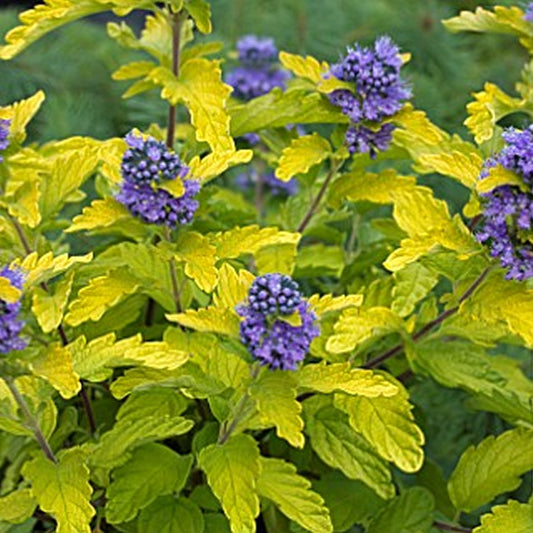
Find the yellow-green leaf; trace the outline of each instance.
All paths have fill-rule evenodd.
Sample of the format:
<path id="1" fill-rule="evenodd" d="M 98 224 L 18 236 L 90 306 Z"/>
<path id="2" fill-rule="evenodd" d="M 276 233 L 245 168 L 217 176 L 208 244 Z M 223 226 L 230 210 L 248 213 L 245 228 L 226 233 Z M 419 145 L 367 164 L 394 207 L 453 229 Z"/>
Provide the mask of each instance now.
<path id="1" fill-rule="evenodd" d="M 229 168 L 236 165 L 248 163 L 251 159 L 253 155 L 253 150 L 243 149 L 245 150 L 233 150 L 212 152 L 201 159 L 197 155 L 189 162 L 190 174 L 203 182 L 209 181 L 219 176 Z"/>
<path id="2" fill-rule="evenodd" d="M 401 317 L 405 317 L 411 314 L 419 301 L 425 298 L 438 282 L 439 276 L 432 271 L 419 263 L 412 263 L 394 274 L 395 280 L 395 286 L 392 292 L 393 300 L 391 310 Z"/>
<path id="3" fill-rule="evenodd" d="M 11 121 L 9 128 L 9 139 L 16 143 L 21 144 L 26 140 L 26 126 L 37 113 L 45 99 L 45 95 L 43 91 L 39 91 L 31 97 L 17 102 L 9 106 L 0 108 L 0 119 L 7 119 Z M 0 58 L 4 58 L 3 54 L 6 47 L 0 47 Z M 7 41 L 8 36 L 5 37 Z"/>
<path id="4" fill-rule="evenodd" d="M 167 320 L 181 324 L 183 326 L 202 332 L 211 332 L 229 335 L 235 337 L 239 337 L 239 319 L 235 312 L 231 310 L 211 307 L 201 308 L 197 310 L 189 309 L 182 313 L 166 315 Z"/>
<path id="5" fill-rule="evenodd" d="M 209 34 L 212 30 L 210 4 L 204 0 L 188 0 L 185 4 L 185 8 L 193 19 L 199 31 L 205 34 Z"/>
<path id="6" fill-rule="evenodd" d="M 324 74 L 329 70 L 329 66 L 325 61 L 320 62 L 310 55 L 304 57 L 282 51 L 279 55 L 279 59 L 282 65 L 298 77 L 305 78 L 315 83 L 319 83 L 322 79 Z"/>
<path id="7" fill-rule="evenodd" d="M 533 503 L 521 503 L 510 499 L 505 505 L 499 505 L 492 508 L 490 514 L 486 514 L 481 517 L 481 525 L 474 529 L 472 533 L 533 533 Z"/>
<path id="8" fill-rule="evenodd" d="M 487 193 L 496 188 L 501 186 L 508 185 L 517 186 L 522 188 L 524 187 L 524 183 L 517 174 L 499 165 L 489 169 L 488 176 L 477 182 L 476 187 L 477 192 L 481 194 Z"/>
<path id="9" fill-rule="evenodd" d="M 91 533 L 90 522 L 96 512 L 89 501 L 93 491 L 89 481 L 89 470 L 85 463 L 87 455 L 78 446 L 61 452 L 57 465 L 40 455 L 23 465 L 22 472 L 25 478 L 31 482 L 33 492 L 41 510 L 51 515 L 57 522 L 57 533 Z"/>
<path id="10" fill-rule="evenodd" d="M 252 533 L 256 531 L 255 520 L 260 511 L 256 485 L 260 472 L 260 459 L 258 447 L 254 439 L 247 435 L 242 434 L 231 437 L 224 445 L 212 444 L 202 449 L 198 457 L 198 464 L 205 473 L 210 487 L 221 503 L 223 509 L 230 522 L 232 533 Z"/>
<path id="11" fill-rule="evenodd" d="M 271 458 L 261 458 L 261 473 L 257 481 L 257 487 L 259 495 L 273 501 L 283 514 L 306 530 L 315 533 L 325 533 L 332 532 L 333 528 L 327 507 L 325 506 L 323 498 L 317 493 L 311 490 L 311 483 L 305 478 L 297 473 L 295 466 L 281 459 Z"/>
<path id="12" fill-rule="evenodd" d="M 13 303 L 19 300 L 22 295 L 22 291 L 16 287 L 11 284 L 10 280 L 4 277 L 0 277 L 0 299 L 8 303 Z"/>
<path id="13" fill-rule="evenodd" d="M 288 181 L 297 174 L 304 174 L 308 172 L 311 167 L 320 163 L 329 157 L 331 153 L 331 146 L 327 140 L 315 133 L 293 139 L 289 146 L 283 150 L 275 174 L 277 178 L 283 181 Z"/>
<path id="14" fill-rule="evenodd" d="M 359 294 L 354 294 L 343 296 L 338 296 L 326 295 L 322 296 L 318 294 L 315 294 L 310 297 L 308 301 L 312 308 L 319 318 L 326 313 L 342 310 L 349 307 L 359 307 L 363 302 L 363 296 Z"/>
<path id="15" fill-rule="evenodd" d="M 23 523 L 32 516 L 35 510 L 37 503 L 30 489 L 18 489 L 0 498 L 0 521 L 4 521 L 15 524 Z"/>
<path id="16" fill-rule="evenodd" d="M 216 291 L 213 297 L 215 307 L 234 309 L 236 305 L 245 301 L 248 295 L 249 289 L 254 279 L 254 275 L 244 269 L 238 272 L 228 263 L 224 263 L 219 270 L 219 280 Z"/>

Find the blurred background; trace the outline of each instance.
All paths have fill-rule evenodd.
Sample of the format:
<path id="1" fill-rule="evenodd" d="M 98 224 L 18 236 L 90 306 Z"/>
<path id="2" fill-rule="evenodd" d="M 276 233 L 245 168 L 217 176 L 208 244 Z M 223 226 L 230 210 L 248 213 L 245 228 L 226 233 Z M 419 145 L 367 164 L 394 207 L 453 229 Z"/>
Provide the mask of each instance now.
<path id="1" fill-rule="evenodd" d="M 212 0 L 214 33 L 206 38 L 225 42 L 222 54 L 227 55 L 243 33 L 272 36 L 280 49 L 302 54 L 308 53 L 333 63 L 347 46 L 355 41 L 368 44 L 378 35 L 389 34 L 412 59 L 405 71 L 413 87 L 415 105 L 425 110 L 436 123 L 447 130 L 467 134 L 462 125 L 465 115 L 465 106 L 472 92 L 481 89 L 484 81 L 492 81 L 510 92 L 527 56 L 511 36 L 449 34 L 440 23 L 442 19 L 457 15 L 461 9 L 473 10 L 476 6 L 511 5 L 517 2 L 481 2 L 474 0 L 359 0 Z M 163 122 L 166 114 L 165 106 L 159 100 L 156 92 L 126 101 L 120 98 L 125 86 L 111 80 L 110 75 L 122 62 L 138 59 L 140 55 L 124 50 L 106 36 L 105 23 L 113 17 L 105 15 L 74 23 L 39 41 L 14 60 L 0 63 L 0 106 L 25 97 L 42 88 L 47 93 L 47 100 L 37 120 L 32 123 L 31 138 L 43 141 L 78 134 L 86 134 L 101 138 L 123 134 L 133 126 L 143 128 L 151 122 Z M 0 34 L 4 34 L 17 23 L 17 14 L 38 2 L 20 1 L 4 1 L 0 9 Z M 135 12 L 127 21 L 140 31 L 144 14 Z"/>

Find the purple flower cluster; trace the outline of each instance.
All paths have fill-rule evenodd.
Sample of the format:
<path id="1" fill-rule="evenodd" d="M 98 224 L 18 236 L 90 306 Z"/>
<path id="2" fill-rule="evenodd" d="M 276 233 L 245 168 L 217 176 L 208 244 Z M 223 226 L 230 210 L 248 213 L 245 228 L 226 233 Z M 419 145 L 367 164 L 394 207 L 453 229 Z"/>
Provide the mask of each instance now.
<path id="1" fill-rule="evenodd" d="M 274 196 L 293 196 L 298 192 L 299 186 L 298 182 L 296 178 L 292 178 L 288 181 L 283 181 L 277 178 L 273 172 L 269 172 L 260 177 L 253 169 L 248 173 L 243 173 L 238 175 L 235 179 L 235 183 L 241 190 L 248 190 L 254 186 L 258 179 L 261 179 L 263 184 L 270 192 Z"/>
<path id="2" fill-rule="evenodd" d="M 189 169 L 182 163 L 177 155 L 169 151 L 164 144 L 151 137 L 145 139 L 130 132 L 125 138 L 130 148 L 124 153 L 121 169 L 123 180 L 121 189 L 115 198 L 129 209 L 131 213 L 146 222 L 161 225 L 165 225 L 171 228 L 189 223 L 192 219 L 199 204 L 194 198 L 201 188 L 198 181 L 184 179 Z M 185 191 L 181 197 L 176 197 L 158 186 L 169 180 L 182 179 Z"/>
<path id="3" fill-rule="evenodd" d="M 226 82 L 234 88 L 233 96 L 239 99 L 247 101 L 270 92 L 275 87 L 283 88 L 289 76 L 288 72 L 280 69 L 275 63 L 278 51 L 272 38 L 259 38 L 253 35 L 246 35 L 237 42 L 238 57 L 241 64 L 226 75 Z"/>
<path id="4" fill-rule="evenodd" d="M 24 324 L 18 317 L 21 305 L 20 301 L 9 303 L 0 299 L 0 353 L 6 354 L 12 351 L 25 349 L 27 343 L 19 336 Z M 9 280 L 11 284 L 18 289 L 22 289 L 24 281 L 24 275 L 20 270 L 12 269 L 6 266 L 0 271 L 0 276 Z"/>
<path id="5" fill-rule="evenodd" d="M 410 98 L 411 92 L 406 83 L 399 74 L 402 64 L 398 48 L 389 37 L 383 36 L 376 40 L 373 47 L 363 47 L 357 44 L 352 48 L 348 47 L 347 53 L 339 63 L 332 65 L 329 74 L 340 80 L 353 84 L 353 92 L 348 89 L 339 89 L 332 92 L 329 96 L 331 102 L 341 108 L 342 112 L 351 119 L 352 124 L 347 133 L 346 141 L 351 153 L 369 152 L 374 158 L 377 150 L 385 150 L 390 143 L 393 127 L 389 124 L 379 125 L 383 120 L 393 115 L 401 109 L 404 100 Z M 370 128 L 360 125 L 367 122 L 375 123 Z"/>
<path id="6" fill-rule="evenodd" d="M 9 144 L 8 137 L 9 131 L 9 127 L 11 122 L 10 120 L 0 119 L 0 152 L 6 149 Z M 0 163 L 4 160 L 0 154 L 0 156 Z"/>
<path id="7" fill-rule="evenodd" d="M 240 305 L 237 309 L 238 314 L 243 318 L 240 325 L 240 333 L 242 342 L 246 345 L 254 360 L 271 369 L 295 370 L 298 363 L 303 360 L 308 352 L 312 339 L 319 335 L 319 330 L 315 324 L 316 316 L 309 308 L 309 304 L 302 299 L 298 286 L 289 276 L 275 273 L 260 276 L 254 280 L 249 292 L 247 304 Z M 295 312 L 300 315 L 301 325 L 294 326 L 283 320 L 282 316 L 289 316 Z"/>
<path id="8" fill-rule="evenodd" d="M 485 163 L 480 179 L 487 178 L 490 169 L 498 164 L 520 176 L 525 184 L 523 188 L 512 185 L 499 186 L 482 195 L 484 200 L 483 219 L 476 235 L 478 242 L 489 244 L 491 256 L 499 259 L 500 263 L 507 270 L 506 279 L 525 280 L 533 276 L 533 125 L 521 132 L 512 128 L 503 133 L 503 138 L 507 144 L 499 153 Z"/>
<path id="9" fill-rule="evenodd" d="M 525 20 L 533 23 L 533 2 L 531 2 L 527 5 L 526 10 L 524 17 Z"/>

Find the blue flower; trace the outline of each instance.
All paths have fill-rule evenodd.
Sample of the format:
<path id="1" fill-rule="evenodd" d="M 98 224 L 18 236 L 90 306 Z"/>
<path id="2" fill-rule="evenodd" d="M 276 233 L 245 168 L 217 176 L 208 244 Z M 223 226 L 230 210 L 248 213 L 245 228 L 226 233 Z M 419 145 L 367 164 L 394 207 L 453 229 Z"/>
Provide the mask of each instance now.
<path id="1" fill-rule="evenodd" d="M 353 125 L 348 128 L 345 139 L 350 153 L 368 153 L 373 160 L 376 156 L 378 151 L 385 151 L 389 146 L 392 139 L 392 134 L 395 128 L 393 124 L 389 123 L 385 123 L 376 131 L 361 125 Z"/>
<path id="2" fill-rule="evenodd" d="M 261 276 L 254 281 L 249 291 L 248 300 L 245 304 L 238 306 L 237 311 L 242 318 L 240 325 L 240 334 L 242 342 L 249 350 L 253 359 L 273 370 L 277 369 L 286 370 L 295 370 L 298 363 L 304 359 L 314 338 L 319 335 L 319 328 L 315 325 L 316 316 L 310 309 L 308 303 L 302 300 L 297 283 L 288 276 L 275 273 Z M 295 327 L 282 319 L 297 312 L 300 317 L 301 325 Z"/>
<path id="3" fill-rule="evenodd" d="M 261 179 L 264 187 L 268 189 L 273 196 L 293 196 L 298 192 L 299 186 L 297 179 L 293 178 L 286 182 L 276 178 L 274 172 L 268 172 L 260 177 L 253 169 L 248 173 L 240 173 L 235 179 L 235 185 L 240 189 L 244 191 L 248 190 L 255 186 L 258 179 Z"/>
<path id="4" fill-rule="evenodd" d="M 8 139 L 9 131 L 9 127 L 11 123 L 11 120 L 0 119 L 0 152 L 4 150 L 8 147 L 9 143 Z M 0 154 L 0 162 L 4 161 Z"/>
<path id="5" fill-rule="evenodd" d="M 264 66 L 276 61 L 278 53 L 277 49 L 272 38 L 260 38 L 254 35 L 245 35 L 237 43 L 238 58 L 242 65 L 255 67 Z"/>
<path id="6" fill-rule="evenodd" d="M 525 14 L 524 16 L 524 19 L 529 22 L 533 22 L 533 2 L 531 2 L 527 5 Z"/>
<path id="7" fill-rule="evenodd" d="M 21 305 L 20 301 L 9 303 L 0 299 L 0 353 L 6 354 L 12 351 L 24 349 L 28 343 L 19 337 L 24 324 L 18 317 L 20 312 Z M 11 284 L 18 289 L 22 289 L 25 277 L 21 270 L 15 269 L 11 269 L 6 266 L 0 271 L 0 276 L 9 280 Z"/>
<path id="8" fill-rule="evenodd" d="M 521 132 L 511 128 L 502 134 L 507 144 L 501 151 L 485 163 L 480 179 L 485 179 L 489 174 L 489 169 L 499 164 L 504 168 L 515 173 L 523 179 L 524 184 L 523 188 L 512 185 L 499 186 L 482 195 L 483 201 L 483 211 L 482 220 L 476 235 L 478 242 L 489 244 L 491 256 L 499 259 L 501 266 L 507 270 L 506 279 L 526 280 L 533 277 L 533 244 L 531 240 L 533 233 L 533 166 L 531 162 L 533 155 L 533 125 Z"/>
<path id="9" fill-rule="evenodd" d="M 171 228 L 191 222 L 199 203 L 194 198 L 199 191 L 200 185 L 198 181 L 184 179 L 189 169 L 184 165 L 176 154 L 168 150 L 165 144 L 151 137 L 145 139 L 130 132 L 126 137 L 129 148 L 124 154 L 121 168 L 123 180 L 120 191 L 116 196 L 117 200 L 129 209 L 131 213 L 145 222 L 161 225 L 165 225 Z M 181 197 L 176 197 L 159 186 L 174 179 L 182 179 L 185 191 Z"/>

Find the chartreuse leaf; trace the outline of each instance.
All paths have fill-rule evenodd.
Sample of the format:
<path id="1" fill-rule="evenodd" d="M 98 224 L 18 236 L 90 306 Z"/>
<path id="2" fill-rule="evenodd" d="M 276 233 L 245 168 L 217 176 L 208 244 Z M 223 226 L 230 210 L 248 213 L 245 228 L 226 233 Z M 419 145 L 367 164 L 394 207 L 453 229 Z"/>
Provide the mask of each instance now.
<path id="1" fill-rule="evenodd" d="M 184 7 L 195 22 L 196 26 L 201 33 L 207 34 L 211 33 L 212 29 L 210 7 L 208 2 L 204 0 L 186 0 Z"/>
<path id="2" fill-rule="evenodd" d="M 93 278 L 89 281 L 89 284 L 80 290 L 76 299 L 72 301 L 69 307 L 69 311 L 65 317 L 65 322 L 72 326 L 77 326 L 89 320 L 95 321 L 99 320 L 108 309 L 118 303 L 128 295 L 132 294 L 139 288 L 138 279 L 132 275 L 125 269 L 117 269 L 111 271 L 104 275 Z"/>
<path id="3" fill-rule="evenodd" d="M 11 284 L 10 280 L 4 277 L 0 277 L 0 299 L 8 303 L 14 303 L 20 299 L 22 295 L 22 291 Z"/>
<path id="4" fill-rule="evenodd" d="M 413 487 L 404 492 L 399 496 L 387 503 L 386 507 L 379 511 L 376 517 L 370 523 L 366 533 L 389 533 L 393 531 L 396 533 L 425 533 L 429 531 L 433 521 L 434 500 L 430 492 L 421 487 Z"/>
<path id="5" fill-rule="evenodd" d="M 43 355 L 32 362 L 31 366 L 33 373 L 46 380 L 60 393 L 63 398 L 68 399 L 73 397 L 81 390 L 81 383 L 78 375 L 74 370 L 72 355 L 68 350 L 56 343 L 50 345 Z"/>
<path id="6" fill-rule="evenodd" d="M 334 327 L 334 334 L 328 340 L 326 346 L 327 351 L 334 353 L 342 353 L 351 351 L 356 348 L 359 344 L 372 338 L 376 338 L 394 332 L 401 332 L 404 328 L 403 322 L 399 316 L 388 308 L 382 307 L 373 307 L 368 309 L 356 308 L 351 307 L 343 310 Z"/>
<path id="7" fill-rule="evenodd" d="M 312 56 L 308 56 L 304 57 L 282 51 L 279 55 L 279 59 L 282 65 L 298 77 L 305 78 L 315 83 L 319 83 L 323 79 L 323 75 L 329 70 L 329 65 L 325 62 L 320 62 Z"/>
<path id="8" fill-rule="evenodd" d="M 74 277 L 74 273 L 72 271 L 67 274 L 65 278 L 59 282 L 54 287 L 54 292 L 45 291 L 40 287 L 35 287 L 32 297 L 32 311 L 36 318 L 43 332 L 48 333 L 56 329 L 61 323 L 69 296 L 71 291 Z"/>
<path id="9" fill-rule="evenodd" d="M 134 519 L 139 511 L 147 507 L 160 496 L 180 492 L 187 480 L 193 460 L 192 455 L 181 456 L 165 446 L 155 443 L 149 443 L 135 449 L 127 463 L 112 472 L 112 481 L 107 490 L 106 520 L 112 524 L 126 522 Z"/>
<path id="10" fill-rule="evenodd" d="M 32 484 L 32 490 L 41 510 L 51 515 L 57 522 L 57 533 L 91 533 L 90 522 L 96 512 L 90 503 L 92 488 L 89 482 L 89 470 L 86 464 L 86 453 L 77 446 L 60 452 L 57 465 L 41 455 L 24 464 L 21 474 Z"/>
<path id="11" fill-rule="evenodd" d="M 448 486 L 450 497 L 456 509 L 469 512 L 490 501 L 499 494 L 514 490 L 519 486 L 521 481 L 520 476 L 530 470 L 533 464 L 533 430 L 524 428 L 517 428 L 505 432 L 497 437 L 491 436 L 484 439 L 477 447 L 471 446 L 463 453 L 449 481 Z"/>
<path id="12" fill-rule="evenodd" d="M 313 294 L 308 300 L 308 302 L 319 318 L 326 313 L 336 311 L 342 310 L 349 307 L 359 307 L 363 302 L 363 295 L 355 294 L 343 296 L 333 296 L 329 294 L 322 296 L 318 294 Z"/>
<path id="13" fill-rule="evenodd" d="M 39 91 L 32 96 L 26 99 L 14 103 L 9 106 L 0 108 L 0 119 L 6 119 L 10 120 L 9 132 L 8 137 L 11 142 L 21 144 L 26 140 L 26 126 L 37 113 L 45 99 L 45 95 L 43 91 Z M 5 47 L 0 47 L 0 57 L 2 59 Z"/>
<path id="14" fill-rule="evenodd" d="M 305 430 L 309 437 L 313 448 L 321 460 L 333 468 L 341 470 L 346 477 L 363 482 L 383 498 L 393 497 L 395 489 L 391 481 L 391 474 L 385 462 L 377 456 L 370 444 L 350 427 L 347 416 L 332 406 L 329 399 L 324 397 L 313 397 L 304 401 Z"/>
<path id="15" fill-rule="evenodd" d="M 259 249 L 255 255 L 255 262 L 257 270 L 260 275 L 265 273 L 276 272 L 284 274 L 292 275 L 294 269 L 297 256 L 297 243 L 292 242 L 290 243 L 279 243 L 265 246 Z"/>
<path id="16" fill-rule="evenodd" d="M 212 152 L 202 158 L 196 156 L 189 162 L 190 174 L 203 182 L 209 181 L 219 176 L 229 168 L 236 165 L 248 163 L 251 159 L 253 155 L 253 151 L 248 149 L 238 150 L 237 151 L 233 150 Z"/>
<path id="17" fill-rule="evenodd" d="M 196 130 L 197 139 L 208 143 L 213 152 L 235 151 L 234 143 L 229 133 L 229 125 L 230 119 L 225 109 L 226 102 L 231 91 L 231 87 L 222 82 L 219 62 L 200 58 L 193 58 L 181 66 L 179 79 L 167 67 L 159 67 L 150 72 L 150 79 L 163 87 L 161 95 L 173 105 L 182 102 L 187 106 L 191 114 L 191 121 Z"/>
<path id="18" fill-rule="evenodd" d="M 205 526 L 204 517 L 199 506 L 188 498 L 176 498 L 172 496 L 161 496 L 154 501 L 150 506 L 142 510 L 139 517 L 138 522 L 139 531 L 146 533 L 202 533 L 206 531 Z"/>
<path id="19" fill-rule="evenodd" d="M 15 167 L 11 172 L 6 184 L 5 193 L 4 197 L 6 201 L 9 214 L 23 224 L 33 228 L 37 227 L 40 223 L 42 219 L 39 208 L 40 188 L 40 176 L 38 170 L 31 168 L 28 169 Z"/>
<path id="20" fill-rule="evenodd" d="M 394 274 L 395 282 L 395 286 L 392 293 L 393 299 L 391 310 L 401 317 L 405 317 L 411 314 L 414 310 L 417 303 L 428 295 L 437 283 L 439 278 L 434 272 L 419 263 L 412 263 Z"/>
<path id="21" fill-rule="evenodd" d="M 18 489 L 4 496 L 0 497 L 0 521 L 4 521 L 15 524 L 22 523 L 32 516 L 37 505 L 37 502 L 30 489 Z"/>
<path id="22" fill-rule="evenodd" d="M 297 394 L 297 381 L 291 374 L 282 371 L 272 372 L 267 371 L 262 373 L 258 379 L 253 382 L 250 388 L 250 395 L 256 405 L 261 423 L 267 427 L 275 426 L 277 436 L 286 440 L 294 447 L 303 448 L 305 442 L 303 432 L 304 423 L 300 415 L 302 408 L 300 403 L 296 400 Z"/>
<path id="23" fill-rule="evenodd" d="M 498 187 L 505 185 L 517 186 L 523 189 L 524 185 L 523 180 L 515 173 L 499 165 L 498 166 L 488 169 L 488 176 L 487 176 L 477 182 L 476 187 L 477 192 L 481 194 L 489 192 Z"/>
<path id="24" fill-rule="evenodd" d="M 233 309 L 237 305 L 241 303 L 247 298 L 249 289 L 255 277 L 247 270 L 243 269 L 238 272 L 228 263 L 224 263 L 219 270 L 219 281 L 213 300 L 216 307 Z"/>
<path id="25" fill-rule="evenodd" d="M 166 315 L 167 320 L 195 330 L 201 332 L 210 332 L 228 335 L 235 337 L 239 337 L 239 319 L 236 313 L 232 310 L 213 307 L 201 308 L 197 310 L 189 309 L 183 313 L 171 314 Z"/>
<path id="26" fill-rule="evenodd" d="M 293 139 L 290 145 L 283 150 L 275 174 L 277 178 L 283 181 L 289 181 L 294 175 L 307 173 L 311 167 L 324 161 L 331 153 L 331 146 L 327 140 L 315 133 Z"/>
<path id="27" fill-rule="evenodd" d="M 380 456 L 394 463 L 402 470 L 406 472 L 416 472 L 422 467 L 424 456 L 422 446 L 425 440 L 422 431 L 415 423 L 412 408 L 404 391 L 400 391 L 396 396 L 384 397 L 349 396 L 345 394 L 335 394 L 334 405 L 348 414 L 350 425 L 366 439 L 373 446 Z"/>
<path id="28" fill-rule="evenodd" d="M 256 531 L 255 520 L 259 513 L 259 501 L 256 484 L 260 474 L 260 458 L 257 444 L 253 438 L 244 434 L 232 436 L 224 445 L 213 444 L 206 447 L 201 450 L 198 457 L 198 464 L 205 473 L 210 487 L 215 495 L 220 501 L 225 514 L 229 519 L 232 533 L 248 533 Z"/>
<path id="29" fill-rule="evenodd" d="M 296 467 L 290 463 L 280 459 L 272 458 L 261 458 L 261 472 L 257 482 L 257 488 L 259 495 L 273 501 L 283 514 L 307 530 L 313 533 L 323 533 L 332 532 L 333 528 L 327 507 L 324 505 L 324 501 L 320 495 L 311 490 L 311 483 L 305 478 L 297 474 Z"/>
<path id="30" fill-rule="evenodd" d="M 398 387 L 393 383 L 387 380 L 381 375 L 369 370 L 355 368 L 351 368 L 350 363 L 336 363 L 327 365 L 326 363 L 322 363 L 305 365 L 297 372 L 298 386 L 311 389 L 324 394 L 328 394 L 334 392 L 343 392 L 348 394 L 372 397 L 385 396 L 395 396 L 398 392 Z"/>
<path id="31" fill-rule="evenodd" d="M 490 514 L 486 514 L 481 517 L 481 525 L 474 529 L 472 533 L 501 533 L 505 532 L 522 533 L 533 533 L 533 503 L 521 503 L 510 499 L 505 505 L 500 505 L 493 507 Z"/>
<path id="32" fill-rule="evenodd" d="M 188 232 L 183 234 L 178 240 L 176 244 L 176 251 L 175 256 L 177 260 L 185 262 L 185 274 L 196 282 L 199 288 L 205 292 L 210 293 L 214 290 L 218 280 L 218 271 L 215 266 L 217 259 L 215 246 L 210 245 L 208 238 L 196 232 Z"/>

